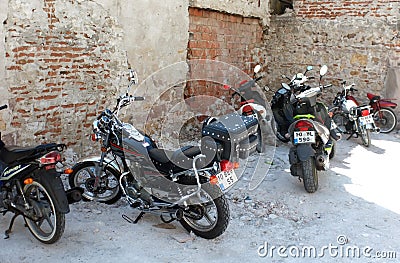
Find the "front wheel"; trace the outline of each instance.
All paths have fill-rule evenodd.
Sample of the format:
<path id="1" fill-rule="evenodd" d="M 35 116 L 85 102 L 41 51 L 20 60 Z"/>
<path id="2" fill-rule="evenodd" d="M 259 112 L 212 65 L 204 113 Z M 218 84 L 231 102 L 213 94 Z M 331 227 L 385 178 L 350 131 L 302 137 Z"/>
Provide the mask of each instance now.
<path id="1" fill-rule="evenodd" d="M 73 168 L 73 172 L 69 176 L 69 183 L 71 188 L 80 187 L 84 189 L 84 191 L 82 195 L 82 199 L 86 201 L 95 201 L 104 203 L 108 204 L 112 204 L 118 201 L 122 197 L 122 192 L 119 183 L 120 173 L 108 166 L 103 167 L 100 178 L 96 179 L 95 172 L 96 167 L 97 163 L 93 162 L 85 162 L 77 165 Z M 97 189 L 95 186 L 96 180 L 100 180 L 98 182 Z"/>
<path id="2" fill-rule="evenodd" d="M 317 191 L 318 187 L 318 176 L 314 158 L 312 157 L 311 157 L 305 161 L 301 162 L 303 175 L 303 179 L 305 190 L 309 193 L 313 193 Z"/>
<path id="3" fill-rule="evenodd" d="M 373 116 L 375 123 L 376 126 L 380 128 L 380 132 L 385 133 L 389 133 L 395 129 L 397 122 L 397 118 L 393 111 L 391 109 L 387 108 L 381 108 L 379 111 L 375 112 Z"/>
<path id="4" fill-rule="evenodd" d="M 360 132 L 362 142 L 365 147 L 369 147 L 371 143 L 370 132 L 370 130 L 365 127 L 367 126 L 363 125 L 360 125 L 359 123 L 359 134 Z"/>
<path id="5" fill-rule="evenodd" d="M 50 195 L 48 190 L 41 184 L 37 182 L 30 183 L 24 187 L 24 194 L 27 201 L 32 208 L 26 212 L 24 219 L 28 228 L 35 238 L 46 244 L 52 244 L 59 240 L 64 232 L 65 226 L 65 214 L 58 211 L 52 196 Z"/>
<path id="6" fill-rule="evenodd" d="M 192 231 L 197 236 L 207 239 L 213 239 L 224 233 L 229 223 L 229 208 L 227 200 L 219 187 L 214 185 L 203 185 L 203 186 L 197 200 L 186 208 L 184 208 L 184 212 L 182 217 L 180 220 L 181 225 L 188 231 Z"/>
<path id="7" fill-rule="evenodd" d="M 347 115 L 343 113 L 335 113 L 332 118 L 332 119 L 336 125 L 338 130 L 342 133 L 348 133 L 349 131 L 349 119 Z"/>

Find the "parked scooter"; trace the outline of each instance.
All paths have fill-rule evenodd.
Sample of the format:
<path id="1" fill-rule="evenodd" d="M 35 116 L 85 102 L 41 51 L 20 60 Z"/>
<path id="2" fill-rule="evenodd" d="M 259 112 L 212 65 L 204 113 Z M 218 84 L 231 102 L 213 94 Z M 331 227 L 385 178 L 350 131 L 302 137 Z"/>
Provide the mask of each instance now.
<path id="1" fill-rule="evenodd" d="M 332 117 L 338 128 L 343 133 L 350 134 L 347 139 L 354 137 L 352 136 L 360 137 L 364 146 L 369 147 L 371 143 L 370 131 L 376 132 L 380 132 L 380 128 L 375 125 L 373 108 L 369 105 L 364 105 L 360 106 L 357 100 L 352 95 L 352 93 L 358 90 L 354 88 L 354 83 L 350 85 L 346 86 L 346 81 L 342 82 L 343 90 L 336 95 L 333 102 L 333 106 L 329 110 L 333 117 Z M 376 105 L 378 102 L 370 102 Z M 377 111 L 376 114 L 380 114 Z"/>
<path id="2" fill-rule="evenodd" d="M 15 219 L 20 215 L 24 218 L 26 225 L 35 238 L 44 243 L 49 244 L 54 243 L 60 239 L 65 229 L 65 214 L 70 212 L 69 205 L 81 199 L 81 189 L 74 188 L 65 192 L 60 173 L 56 171 L 56 164 L 61 161 L 61 157 L 60 152 L 65 149 L 65 145 L 52 143 L 37 146 L 32 148 L 12 147 L 5 146 L 4 142 L 0 138 L 0 212 L 4 215 L 8 212 L 14 213 L 9 226 L 5 233 L 5 238 L 9 238 Z M 0 107 L 0 110 L 7 108 L 7 104 Z"/>
<path id="3" fill-rule="evenodd" d="M 331 84 L 323 86 L 320 84 L 322 78 L 327 72 L 327 66 L 323 65 L 320 71 L 320 82 L 318 87 L 302 86 L 299 92 L 292 90 L 292 94 L 291 103 L 293 107 L 293 116 L 294 122 L 290 124 L 288 131 L 290 135 L 290 140 L 293 145 L 290 150 L 289 157 L 291 174 L 298 177 L 303 180 L 306 191 L 310 193 L 317 191 L 318 187 L 318 176 L 317 171 L 329 169 L 329 162 L 334 154 L 335 141 L 330 139 L 331 135 L 331 120 L 325 106 L 317 101 L 317 97 L 325 89 L 332 86 Z M 290 86 L 284 83 L 283 85 L 287 90 L 291 90 Z M 303 84 L 305 81 L 304 76 L 300 80 Z M 308 71 L 312 69 L 311 66 Z"/>
<path id="4" fill-rule="evenodd" d="M 275 134 L 278 139 L 283 142 L 286 143 L 290 141 L 290 136 L 288 131 L 290 124 L 294 121 L 293 108 L 291 101 L 293 98 L 292 92 L 301 92 L 309 87 L 306 84 L 308 80 L 315 79 L 311 76 L 307 76 L 307 73 L 313 69 L 313 66 L 308 66 L 304 73 L 299 73 L 295 74 L 292 78 L 287 77 L 286 75 L 282 75 L 282 77 L 290 81 L 287 83 L 282 83 L 280 88 L 276 91 L 272 99 L 271 103 L 271 107 L 274 117 L 276 125 Z"/>
<path id="5" fill-rule="evenodd" d="M 224 192 L 238 180 L 234 170 L 239 164 L 233 161 L 239 155 L 240 147 L 240 138 L 247 134 L 247 127 L 238 128 L 233 117 L 225 116 L 222 120 L 214 122 L 204 126 L 202 132 L 203 138 L 200 146 L 189 146 L 173 151 L 158 148 L 155 142 L 148 136 L 140 132 L 131 124 L 122 122 L 118 117 L 120 110 L 134 102 L 144 100 L 144 97 L 136 97 L 129 95 L 130 86 L 136 83 L 136 74 L 131 70 L 131 81 L 125 95 L 119 97 L 114 110 L 105 109 L 93 123 L 94 140 L 101 143 L 101 156 L 82 160 L 69 170 L 69 182 L 71 186 L 80 186 L 86 189 L 82 197 L 88 200 L 92 200 L 110 204 L 116 202 L 123 194 L 129 204 L 140 211 L 139 216 L 134 220 L 124 215 L 124 219 L 132 223 L 137 223 L 145 213 L 152 213 L 160 216 L 163 222 L 179 221 L 184 228 L 203 238 L 210 239 L 218 237 L 226 230 L 229 220 L 229 207 Z M 245 117 L 239 119 L 255 130 L 254 118 Z M 227 123 L 231 128 L 222 126 Z"/>

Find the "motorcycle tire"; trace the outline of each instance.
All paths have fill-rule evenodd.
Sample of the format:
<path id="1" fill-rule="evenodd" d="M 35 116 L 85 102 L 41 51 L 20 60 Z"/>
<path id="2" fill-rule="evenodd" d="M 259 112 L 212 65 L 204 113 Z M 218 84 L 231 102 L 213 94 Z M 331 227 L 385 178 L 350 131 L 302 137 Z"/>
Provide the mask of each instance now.
<path id="1" fill-rule="evenodd" d="M 359 133 L 361 137 L 362 142 L 365 147 L 369 147 L 371 143 L 370 132 L 370 130 L 366 128 L 367 127 L 363 125 L 359 125 Z"/>
<path id="2" fill-rule="evenodd" d="M 335 123 L 337 126 L 337 130 L 342 133 L 348 133 L 348 129 L 346 128 L 348 125 L 349 120 L 347 115 L 343 113 L 335 113 L 332 118 L 332 119 Z"/>
<path id="3" fill-rule="evenodd" d="M 71 188 L 80 187 L 84 189 L 82 196 L 82 200 L 87 201 L 95 201 L 107 204 L 113 204 L 119 200 L 122 195 L 122 191 L 119 184 L 120 173 L 114 169 L 109 166 L 104 167 L 102 177 L 107 176 L 105 184 L 105 188 L 104 186 L 99 187 L 96 193 L 93 192 L 94 174 L 95 166 L 95 162 L 84 162 L 74 167 L 73 171 L 69 176 L 69 184 Z M 85 177 L 82 181 L 79 177 Z"/>
<path id="4" fill-rule="evenodd" d="M 50 193 L 46 187 L 35 181 L 33 183 L 25 185 L 23 190 L 27 201 L 32 208 L 28 213 L 29 217 L 24 217 L 26 225 L 35 238 L 41 242 L 47 244 L 52 244 L 59 240 L 64 232 L 65 228 L 65 214 L 60 212 L 56 207 L 54 197 Z"/>
<path id="5" fill-rule="evenodd" d="M 318 176 L 316 167 L 315 160 L 313 157 L 311 157 L 305 161 L 301 162 L 303 175 L 303 181 L 305 190 L 309 193 L 313 193 L 317 191 L 318 187 Z"/>
<path id="6" fill-rule="evenodd" d="M 191 204 L 185 210 L 182 217 L 179 221 L 186 230 L 193 233 L 198 236 L 207 239 L 213 239 L 224 233 L 228 225 L 230 216 L 228 203 L 226 197 L 217 185 L 203 184 L 200 194 L 202 198 L 206 198 L 206 200 L 202 200 L 199 202 Z M 211 211 L 213 208 L 215 211 Z M 213 212 L 213 214 L 209 213 Z"/>
<path id="7" fill-rule="evenodd" d="M 375 112 L 373 116 L 375 123 L 376 126 L 380 128 L 380 132 L 383 133 L 389 133 L 395 129 L 397 122 L 397 118 L 395 114 L 392 109 L 386 108 L 381 108 L 379 111 Z"/>

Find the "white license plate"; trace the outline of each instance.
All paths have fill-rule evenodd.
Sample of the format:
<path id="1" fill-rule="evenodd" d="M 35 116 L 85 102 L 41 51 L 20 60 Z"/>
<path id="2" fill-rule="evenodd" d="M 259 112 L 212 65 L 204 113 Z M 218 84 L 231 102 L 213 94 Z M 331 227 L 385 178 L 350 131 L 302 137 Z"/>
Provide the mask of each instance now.
<path id="1" fill-rule="evenodd" d="M 294 144 L 311 143 L 315 143 L 315 131 L 295 131 L 294 134 Z"/>
<path id="2" fill-rule="evenodd" d="M 370 115 L 362 117 L 359 117 L 360 124 L 363 125 L 374 123 L 374 121 L 372 116 L 370 113 Z"/>
<path id="3" fill-rule="evenodd" d="M 229 170 L 231 171 L 225 171 L 220 173 L 216 175 L 218 180 L 218 184 L 221 189 L 222 190 L 224 191 L 225 190 L 232 186 L 234 183 L 238 181 L 236 174 L 234 170 Z"/>

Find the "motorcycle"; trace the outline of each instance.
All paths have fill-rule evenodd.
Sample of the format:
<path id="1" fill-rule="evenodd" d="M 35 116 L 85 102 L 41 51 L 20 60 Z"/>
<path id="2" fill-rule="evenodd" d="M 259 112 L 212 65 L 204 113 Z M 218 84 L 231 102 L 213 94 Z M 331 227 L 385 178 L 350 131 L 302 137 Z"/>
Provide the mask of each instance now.
<path id="1" fill-rule="evenodd" d="M 355 84 L 354 83 L 350 85 L 346 86 L 346 81 L 342 82 L 343 90 L 340 92 L 338 92 L 333 101 L 333 106 L 328 110 L 332 114 L 332 118 L 342 133 L 349 134 L 348 140 L 354 136 L 361 137 L 362 142 L 364 146 L 369 147 L 371 143 L 370 131 L 376 132 L 380 132 L 380 128 L 375 125 L 373 109 L 370 105 L 362 105 L 360 106 L 356 99 L 350 94 L 358 90 L 354 88 Z"/>
<path id="2" fill-rule="evenodd" d="M 70 212 L 69 205 L 80 200 L 81 196 L 81 189 L 76 188 L 65 191 L 59 172 L 56 171 L 56 164 L 61 161 L 61 157 L 60 153 L 67 147 L 63 144 L 55 144 L 55 143 L 40 145 L 32 148 L 10 147 L 5 146 L 4 142 L 0 138 L 0 212 L 4 215 L 9 212 L 14 213 L 10 223 L 9 227 L 5 232 L 5 239 L 9 238 L 15 220 L 20 214 L 24 219 L 27 227 L 36 239 L 46 244 L 52 244 L 59 240 L 63 233 L 65 228 L 65 214 Z M 8 105 L 0 106 L 0 110 L 6 109 Z"/>
<path id="3" fill-rule="evenodd" d="M 296 92 L 301 91 L 309 87 L 305 85 L 308 80 L 315 79 L 311 76 L 307 76 L 307 73 L 313 69 L 313 66 L 308 66 L 304 73 L 299 73 L 295 74 L 292 78 L 287 77 L 286 75 L 282 75 L 282 77 L 290 81 L 287 83 L 282 83 L 280 88 L 276 91 L 271 101 L 271 108 L 274 116 L 276 129 L 275 130 L 275 134 L 278 139 L 283 142 L 286 143 L 290 141 L 290 136 L 288 133 L 289 125 L 294 121 L 293 116 L 293 108 L 290 102 L 292 98 L 292 92 Z"/>
<path id="4" fill-rule="evenodd" d="M 332 127 L 332 122 L 324 105 L 318 102 L 317 98 L 321 93 L 325 89 L 332 86 L 331 84 L 325 85 L 321 85 L 322 78 L 327 72 L 327 66 L 323 65 L 320 70 L 320 77 L 319 86 L 313 88 L 302 84 L 309 79 L 303 74 L 295 76 L 294 79 L 299 81 L 293 81 L 294 85 L 300 88 L 298 91 L 291 89 L 288 84 L 283 83 L 283 87 L 287 90 L 292 90 L 291 103 L 293 111 L 293 120 L 288 129 L 290 140 L 293 145 L 290 149 L 289 153 L 290 171 L 293 176 L 298 176 L 300 180 L 303 179 L 305 190 L 310 193 L 317 191 L 318 187 L 318 176 L 317 171 L 325 170 L 329 170 L 329 161 L 334 155 L 335 140 L 331 140 L 332 132 L 335 127 Z M 307 71 L 311 71 L 312 67 L 308 67 Z"/>
<path id="5" fill-rule="evenodd" d="M 238 167 L 238 163 L 233 161 L 238 154 L 239 144 L 227 145 L 222 140 L 234 142 L 232 135 L 239 129 L 230 129 L 229 134 L 221 128 L 221 121 L 214 122 L 203 127 L 203 138 L 200 146 L 187 146 L 174 151 L 170 151 L 158 148 L 155 142 L 147 135 L 139 131 L 131 124 L 122 122 L 118 116 L 121 109 L 137 101 L 141 101 L 146 98 L 129 95 L 130 86 L 137 83 L 137 77 L 135 71 L 130 71 L 131 80 L 126 93 L 118 98 L 115 108 L 103 111 L 93 123 L 94 134 L 92 139 L 101 143 L 101 156 L 86 158 L 67 171 L 71 187 L 84 187 L 83 199 L 90 200 L 111 204 L 124 196 L 130 206 L 141 211 L 135 220 L 123 215 L 128 222 L 136 224 L 147 213 L 158 215 L 162 221 L 167 223 L 177 220 L 187 230 L 205 239 L 212 239 L 221 235 L 227 228 L 229 221 L 229 207 L 224 192 L 238 180 L 234 170 Z"/>
<path id="6" fill-rule="evenodd" d="M 369 105 L 372 107 L 374 121 L 376 126 L 380 128 L 380 132 L 385 133 L 389 133 L 394 130 L 397 124 L 397 117 L 395 113 L 394 113 L 392 109 L 396 108 L 397 104 L 392 101 L 396 99 L 389 99 L 385 98 L 383 99 L 379 96 L 371 93 L 367 93 L 367 96 L 370 101 Z"/>
<path id="7" fill-rule="evenodd" d="M 262 79 L 262 76 L 256 78 L 256 74 L 261 70 L 261 65 L 256 65 L 254 69 L 254 77 L 250 80 L 243 80 L 239 85 L 238 89 L 234 89 L 228 85 L 224 85 L 223 88 L 227 90 L 233 89 L 234 91 L 231 97 L 233 106 L 235 108 L 235 103 L 239 101 L 240 106 L 237 110 L 237 114 L 244 116 L 252 117 L 256 119 L 258 123 L 258 127 L 256 132 L 250 136 L 251 146 L 254 150 L 252 151 L 245 151 L 250 154 L 256 151 L 259 153 L 264 153 L 266 150 L 266 143 L 265 143 L 268 133 L 267 122 L 269 121 L 269 117 L 267 115 L 267 106 L 262 96 L 256 88 L 257 82 Z M 218 121 L 218 117 L 207 117 L 203 123 L 203 127 L 213 122 Z M 248 156 L 244 156 L 241 158 L 245 158 Z M 265 91 L 268 88 L 264 87 Z"/>

